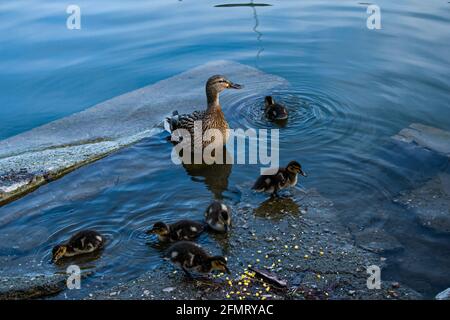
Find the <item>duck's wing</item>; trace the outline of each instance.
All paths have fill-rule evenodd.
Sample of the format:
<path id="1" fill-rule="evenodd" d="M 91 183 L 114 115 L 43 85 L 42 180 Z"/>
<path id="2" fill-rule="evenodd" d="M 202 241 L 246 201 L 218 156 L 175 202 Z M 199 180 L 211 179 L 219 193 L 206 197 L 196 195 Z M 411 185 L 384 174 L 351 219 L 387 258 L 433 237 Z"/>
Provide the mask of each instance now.
<path id="1" fill-rule="evenodd" d="M 284 183 L 284 177 L 280 169 L 276 174 L 272 175 L 261 175 L 256 181 L 252 188 L 252 189 L 258 191 L 256 192 L 261 192 L 279 188 L 280 184 Z"/>
<path id="2" fill-rule="evenodd" d="M 81 231 L 77 233 L 70 238 L 69 243 L 76 248 L 83 250 L 89 249 L 91 247 L 101 247 L 103 244 L 103 237 L 96 232 L 94 231 L 88 230 L 84 230 L 86 231 Z"/>
<path id="3" fill-rule="evenodd" d="M 275 114 L 276 112 L 275 119 L 278 120 L 284 120 L 288 118 L 288 113 L 287 109 L 284 106 L 277 104 L 275 106 Z"/>
<path id="4" fill-rule="evenodd" d="M 261 192 L 266 191 L 272 188 L 277 185 L 276 178 L 276 176 L 261 175 L 256 181 L 252 188 L 254 190 L 258 192 Z"/>
<path id="5" fill-rule="evenodd" d="M 284 106 L 277 104 L 265 109 L 265 114 L 268 119 L 273 120 L 284 120 L 288 118 L 288 114 L 287 110 Z"/>
<path id="6" fill-rule="evenodd" d="M 192 239 L 197 237 L 204 231 L 205 227 L 204 225 L 200 223 L 194 222 L 189 225 L 188 230 L 185 230 L 186 234 L 189 239 Z"/>
<path id="7" fill-rule="evenodd" d="M 165 130 L 171 133 L 175 130 L 180 129 L 186 129 L 190 131 L 194 129 L 194 122 L 197 121 L 203 120 L 205 115 L 205 111 L 195 111 L 190 114 L 185 114 L 179 115 L 177 111 L 174 111 L 171 117 L 167 117 L 165 123 L 164 121 L 164 126 Z"/>
<path id="8" fill-rule="evenodd" d="M 189 220 L 181 220 L 170 225 L 173 232 L 174 239 L 181 240 L 189 240 L 196 237 L 202 233 L 204 229 L 204 225 L 201 223 L 195 221 Z"/>

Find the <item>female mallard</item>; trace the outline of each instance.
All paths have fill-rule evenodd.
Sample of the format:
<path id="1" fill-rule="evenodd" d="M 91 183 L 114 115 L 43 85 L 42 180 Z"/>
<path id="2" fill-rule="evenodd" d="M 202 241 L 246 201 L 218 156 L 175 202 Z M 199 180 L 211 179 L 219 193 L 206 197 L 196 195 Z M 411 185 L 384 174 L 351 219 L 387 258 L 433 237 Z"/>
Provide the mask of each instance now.
<path id="1" fill-rule="evenodd" d="M 277 192 L 282 189 L 290 187 L 295 186 L 297 182 L 298 174 L 300 174 L 305 177 L 307 176 L 305 172 L 302 169 L 301 165 L 296 161 L 292 161 L 284 168 L 279 168 L 276 174 L 270 175 L 261 175 L 257 180 L 254 185 L 252 189 L 258 192 L 267 192 L 272 194 L 272 196 L 277 196 Z"/>
<path id="2" fill-rule="evenodd" d="M 171 133 L 178 129 L 186 129 L 190 134 L 193 143 L 195 145 L 194 138 L 201 139 L 205 131 L 209 129 L 217 129 L 221 132 L 223 145 L 225 145 L 228 139 L 228 131 L 229 127 L 221 108 L 219 101 L 219 93 L 226 89 L 242 89 L 241 85 L 232 82 L 222 75 L 214 75 L 208 79 L 206 85 L 207 107 L 206 111 L 195 111 L 190 114 L 185 114 L 179 115 L 177 111 L 174 111 L 172 117 L 168 117 L 164 125 L 165 129 Z M 202 136 L 194 137 L 194 122 L 201 121 Z M 210 142 L 209 140 L 203 141 L 197 144 L 206 147 Z"/>
<path id="3" fill-rule="evenodd" d="M 271 96 L 266 96 L 265 99 L 265 110 L 264 112 L 266 117 L 271 121 L 277 121 L 286 120 L 288 117 L 288 112 L 286 108 L 282 105 L 278 103 L 277 104 Z"/>

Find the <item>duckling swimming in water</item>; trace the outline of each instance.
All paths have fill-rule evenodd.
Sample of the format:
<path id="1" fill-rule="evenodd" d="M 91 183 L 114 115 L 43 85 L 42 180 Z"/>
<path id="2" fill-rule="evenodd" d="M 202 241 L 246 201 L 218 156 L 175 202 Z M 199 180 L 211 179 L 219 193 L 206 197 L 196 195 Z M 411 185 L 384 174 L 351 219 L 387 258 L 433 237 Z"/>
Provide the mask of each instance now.
<path id="1" fill-rule="evenodd" d="M 208 207 L 205 213 L 205 220 L 209 227 L 214 230 L 220 232 L 227 232 L 231 224 L 231 211 L 229 207 L 223 203 L 218 201 L 213 201 Z"/>
<path id="2" fill-rule="evenodd" d="M 230 273 L 230 272 L 227 266 L 227 260 L 222 256 L 212 256 L 206 252 L 203 248 L 193 242 L 185 241 L 180 241 L 171 246 L 168 250 L 167 257 L 173 264 L 182 268 L 182 269 L 188 277 L 192 278 L 191 272 L 208 273 L 212 272 L 215 270 Z"/>
<path id="3" fill-rule="evenodd" d="M 298 177 L 298 173 L 305 177 L 307 176 L 305 172 L 302 169 L 301 165 L 296 161 L 292 161 L 284 168 L 279 168 L 276 174 L 270 175 L 261 175 L 257 180 L 252 188 L 253 189 L 258 192 L 267 192 L 272 194 L 272 196 L 277 196 L 277 192 L 285 188 L 291 187 L 296 185 Z"/>
<path id="4" fill-rule="evenodd" d="M 96 231 L 92 230 L 82 230 L 77 233 L 70 238 L 66 243 L 55 246 L 52 251 L 52 262 L 56 263 L 59 260 L 64 257 L 70 257 L 79 255 L 84 254 L 91 253 L 100 249 L 104 246 L 104 237 Z"/>
<path id="5" fill-rule="evenodd" d="M 206 226 L 203 223 L 189 220 L 181 220 L 172 224 L 168 224 L 161 222 L 156 222 L 153 226 L 153 228 L 147 231 L 147 234 L 156 234 L 159 240 L 163 242 L 174 242 L 182 240 L 193 240 L 199 236 L 205 229 Z"/>
<path id="6" fill-rule="evenodd" d="M 273 98 L 270 96 L 266 96 L 265 99 L 265 115 L 269 120 L 274 121 L 286 120 L 288 117 L 288 112 L 286 108 L 282 105 L 275 102 Z"/>
<path id="7" fill-rule="evenodd" d="M 185 114 L 179 115 L 177 111 L 174 111 L 172 117 L 167 118 L 164 124 L 165 129 L 171 133 L 177 129 L 184 129 L 188 130 L 191 136 L 192 142 L 194 145 L 194 121 L 202 121 L 202 136 L 205 131 L 209 129 L 218 129 L 222 134 L 222 144 L 225 145 L 228 139 L 228 134 L 227 130 L 229 127 L 221 108 L 219 101 L 219 93 L 226 89 L 242 89 L 241 85 L 232 82 L 222 75 L 214 75 L 208 79 L 206 85 L 207 107 L 206 111 L 195 111 L 190 114 Z M 211 141 L 199 141 L 197 145 L 201 145 L 205 147 L 211 143 Z M 196 138 L 203 139 L 200 136 Z"/>

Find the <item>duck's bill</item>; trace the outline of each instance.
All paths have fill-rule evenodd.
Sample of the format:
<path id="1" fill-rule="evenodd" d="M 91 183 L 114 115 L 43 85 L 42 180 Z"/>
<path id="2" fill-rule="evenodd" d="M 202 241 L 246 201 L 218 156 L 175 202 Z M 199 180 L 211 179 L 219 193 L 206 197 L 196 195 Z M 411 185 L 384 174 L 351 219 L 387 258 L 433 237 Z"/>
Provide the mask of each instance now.
<path id="1" fill-rule="evenodd" d="M 300 171 L 300 174 L 305 177 L 307 177 L 307 175 L 304 171 Z"/>
<path id="2" fill-rule="evenodd" d="M 225 271 L 227 274 L 231 274 L 231 272 L 228 267 L 225 266 Z"/>
<path id="3" fill-rule="evenodd" d="M 151 229 L 150 229 L 146 231 L 146 234 L 152 235 L 150 234 L 155 234 L 155 230 Z"/>
<path id="4" fill-rule="evenodd" d="M 240 89 L 244 87 L 242 85 L 230 82 L 229 87 L 235 89 Z"/>

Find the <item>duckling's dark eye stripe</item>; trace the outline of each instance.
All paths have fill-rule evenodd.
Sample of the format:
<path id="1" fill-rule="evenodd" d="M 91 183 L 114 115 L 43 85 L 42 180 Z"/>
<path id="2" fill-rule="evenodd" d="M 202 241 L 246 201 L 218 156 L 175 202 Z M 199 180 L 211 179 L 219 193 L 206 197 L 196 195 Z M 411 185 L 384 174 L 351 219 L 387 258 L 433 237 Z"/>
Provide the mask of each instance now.
<path id="1" fill-rule="evenodd" d="M 212 83 L 212 84 L 223 83 L 227 81 L 224 80 L 217 80 Z"/>

